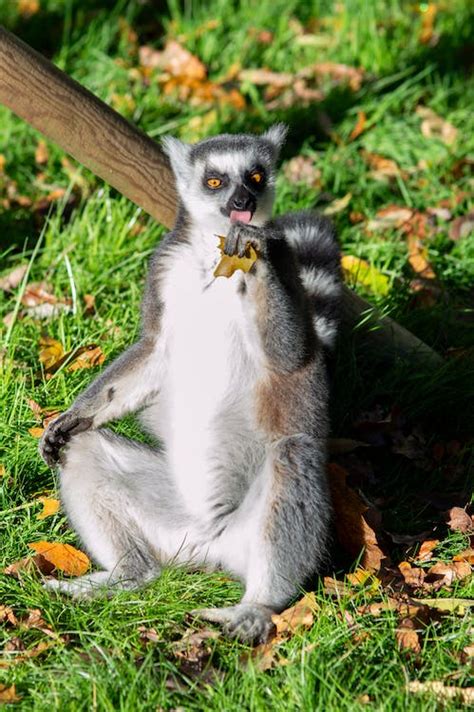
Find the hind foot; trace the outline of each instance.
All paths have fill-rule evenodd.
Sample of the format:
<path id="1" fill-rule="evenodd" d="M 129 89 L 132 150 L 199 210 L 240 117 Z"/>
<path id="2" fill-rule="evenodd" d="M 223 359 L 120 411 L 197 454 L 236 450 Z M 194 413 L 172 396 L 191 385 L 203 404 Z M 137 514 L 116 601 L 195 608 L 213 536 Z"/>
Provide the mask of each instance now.
<path id="1" fill-rule="evenodd" d="M 74 599 L 90 599 L 104 597 L 109 598 L 119 591 L 128 590 L 133 590 L 139 588 L 158 575 L 156 572 L 140 580 L 132 579 L 118 578 L 113 572 L 107 571 L 100 571 L 69 580 L 64 580 L 50 579 L 44 583 L 44 588 L 68 595 Z"/>
<path id="2" fill-rule="evenodd" d="M 255 643 L 261 643 L 266 642 L 276 629 L 271 617 L 273 612 L 270 608 L 259 604 L 246 603 L 242 603 L 234 606 L 219 608 L 198 609 L 191 612 L 193 616 L 203 620 L 213 622 L 221 625 L 224 631 L 228 636 L 236 638 L 244 642 Z"/>

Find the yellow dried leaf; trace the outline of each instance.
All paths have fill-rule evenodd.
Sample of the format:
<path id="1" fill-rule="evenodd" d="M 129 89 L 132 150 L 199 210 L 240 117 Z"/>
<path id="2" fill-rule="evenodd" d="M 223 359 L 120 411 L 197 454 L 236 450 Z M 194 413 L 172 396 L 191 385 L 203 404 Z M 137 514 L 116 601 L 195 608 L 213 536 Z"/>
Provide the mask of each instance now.
<path id="1" fill-rule="evenodd" d="M 70 545 L 56 542 L 40 541 L 28 544 L 29 548 L 35 551 L 50 563 L 57 569 L 71 576 L 80 576 L 86 573 L 90 566 L 90 561 L 86 554 Z"/>
<path id="2" fill-rule="evenodd" d="M 359 567 L 352 573 L 348 573 L 346 577 L 349 582 L 354 586 L 363 586 L 368 580 L 372 578 L 372 572 L 368 571 L 369 570 Z M 377 581 L 376 577 L 374 577 Z"/>
<path id="3" fill-rule="evenodd" d="M 4 465 L 2 464 L 0 464 L 0 477 L 4 477 L 6 474 L 6 469 Z"/>
<path id="4" fill-rule="evenodd" d="M 56 514 L 60 508 L 60 501 L 57 499 L 52 499 L 45 497 L 39 497 L 38 501 L 42 503 L 43 507 L 42 511 L 37 514 L 37 519 L 44 519 L 49 516 Z"/>
<path id="5" fill-rule="evenodd" d="M 436 279 L 436 275 L 427 258 L 428 254 L 428 250 L 422 243 L 420 239 L 414 234 L 409 234 L 407 239 L 408 249 L 408 260 L 415 273 L 424 279 Z"/>
<path id="6" fill-rule="evenodd" d="M 390 284 L 388 277 L 364 260 L 351 255 L 344 255 L 341 260 L 342 268 L 348 282 L 353 285 L 361 285 L 365 287 L 375 294 L 382 296 L 388 295 Z"/>
<path id="7" fill-rule="evenodd" d="M 352 193 L 347 193 L 346 195 L 339 199 L 333 201 L 321 212 L 325 215 L 330 216 L 338 213 L 343 211 L 349 204 L 352 197 Z"/>
<path id="8" fill-rule="evenodd" d="M 425 598 L 421 599 L 417 599 L 418 603 L 425 605 L 440 611 L 447 612 L 462 616 L 472 607 L 474 606 L 474 600 L 470 599 L 450 598 Z"/>
<path id="9" fill-rule="evenodd" d="M 39 343 L 40 347 L 39 358 L 45 369 L 45 370 L 49 370 L 62 361 L 65 354 L 64 349 L 61 343 L 55 339 L 44 334 L 40 339 Z"/>
<path id="10" fill-rule="evenodd" d="M 2 154 L 0 154 L 0 174 L 2 174 L 3 173 L 5 168 L 6 162 L 5 156 Z"/>
<path id="11" fill-rule="evenodd" d="M 222 276 L 228 278 L 232 276 L 236 270 L 241 270 L 245 273 L 248 273 L 257 260 L 258 255 L 254 247 L 250 244 L 247 245 L 244 257 L 239 257 L 235 255 L 230 256 L 223 254 L 223 250 L 225 242 L 225 237 L 219 236 L 220 243 L 219 248 L 222 254 L 222 258 L 215 269 L 214 273 L 214 277 L 218 277 Z"/>
<path id="12" fill-rule="evenodd" d="M 44 432 L 44 428 L 40 427 L 33 427 L 28 429 L 28 431 L 32 437 L 36 438 L 40 438 L 43 434 Z"/>

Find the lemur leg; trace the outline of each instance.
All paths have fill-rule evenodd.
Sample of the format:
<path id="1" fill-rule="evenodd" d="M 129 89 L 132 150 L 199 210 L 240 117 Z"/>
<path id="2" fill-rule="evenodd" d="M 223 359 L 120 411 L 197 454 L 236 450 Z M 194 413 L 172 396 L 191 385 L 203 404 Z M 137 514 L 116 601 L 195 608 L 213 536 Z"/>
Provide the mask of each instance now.
<path id="1" fill-rule="evenodd" d="M 308 578 L 319 569 L 327 554 L 327 535 L 330 516 L 330 506 L 326 480 L 320 475 L 324 468 L 324 444 L 304 434 L 296 434 L 281 439 L 270 446 L 263 471 L 250 490 L 235 519 L 221 538 L 219 545 L 223 566 L 231 570 L 238 560 L 246 560 L 246 570 L 243 576 L 246 589 L 241 603 L 227 608 L 197 610 L 195 616 L 222 624 L 228 634 L 244 640 L 265 641 L 273 628 L 271 613 L 282 610 L 298 592 Z"/>
<path id="2" fill-rule="evenodd" d="M 61 456 L 60 475 L 61 498 L 68 517 L 90 555 L 104 570 L 69 581 L 50 581 L 48 586 L 78 597 L 85 597 L 111 590 L 136 588 L 157 577 L 160 571 L 159 559 L 163 547 L 168 548 L 176 530 L 176 551 L 179 547 L 177 527 L 183 512 L 179 511 L 177 494 L 173 489 L 168 476 L 164 455 L 160 452 L 117 436 L 105 429 L 74 435 Z"/>

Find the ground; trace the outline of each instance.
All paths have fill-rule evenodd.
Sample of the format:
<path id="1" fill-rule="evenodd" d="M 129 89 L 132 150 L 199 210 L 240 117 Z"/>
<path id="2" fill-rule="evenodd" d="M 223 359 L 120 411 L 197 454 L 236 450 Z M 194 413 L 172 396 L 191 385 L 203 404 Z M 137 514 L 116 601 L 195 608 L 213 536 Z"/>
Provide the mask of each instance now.
<path id="1" fill-rule="evenodd" d="M 403 591 L 398 562 L 413 557 L 424 539 L 439 540 L 432 559 L 416 570 L 451 562 L 471 545 L 469 526 L 448 526 L 446 510 L 467 505 L 472 491 L 473 315 L 474 240 L 471 202 L 474 140 L 472 62 L 473 5 L 466 0 L 439 3 L 275 0 L 256 4 L 218 0 L 197 4 L 80 0 L 12 0 L 0 7 L 0 21 L 154 137 L 170 133 L 191 141 L 222 131 L 260 131 L 279 120 L 291 127 L 278 186 L 277 213 L 310 206 L 332 213 L 346 258 L 347 277 L 358 292 L 416 334 L 444 358 L 440 363 L 376 353 L 353 334 L 343 334 L 332 369 L 332 432 L 338 453 L 331 456 L 379 520 L 374 527 L 391 562 L 386 571 L 359 584 L 347 582 L 336 596 L 329 580 L 314 581 L 314 624 L 301 626 L 279 645 L 272 668 L 265 671 L 247 647 L 219 636 L 182 642 L 183 633 L 203 628 L 185 617 L 189 610 L 237 602 L 241 587 L 224 575 L 170 570 L 145 590 L 91 603 L 70 603 L 43 590 L 36 570 L 0 578 L 5 653 L 0 682 L 16 694 L 18 709 L 156 709 L 431 710 L 441 704 L 439 691 L 415 696 L 408 683 L 434 681 L 465 690 L 472 684 L 472 624 L 467 605 L 445 615 L 424 612 L 423 621 L 411 616 L 419 640 L 411 649 L 400 640 L 400 610 L 385 610 L 377 617 L 361 607 Z M 0 480 L 3 567 L 28 555 L 28 544 L 42 540 L 80 545 L 60 512 L 39 520 L 39 496 L 54 498 L 55 476 L 37 456 L 37 437 L 47 411 L 64 410 L 100 369 L 103 353 L 107 363 L 133 341 L 138 329 L 139 305 L 148 258 L 164 229 L 66 155 L 0 106 L 0 247 L 2 276 L 25 264 L 31 270 L 16 287 L 0 290 L 2 356 Z M 450 600 L 474 597 L 471 576 L 432 589 L 406 585 L 409 595 Z M 333 568 L 325 573 L 342 580 L 357 564 L 336 546 Z M 61 343 L 68 358 L 62 360 L 56 342 L 50 342 L 50 362 L 38 360 L 42 333 Z M 173 71 L 160 54 L 168 37 L 192 53 L 191 57 L 172 44 L 167 50 L 184 69 Z M 79 348 L 92 345 L 92 368 L 76 367 Z M 116 425 L 117 431 L 142 438 L 133 418 Z M 25 622 L 30 610 L 41 609 L 42 622 L 34 626 Z M 351 268 L 350 256 L 368 261 L 371 270 L 364 280 L 364 265 Z M 453 693 L 445 708 L 462 708 L 462 692 Z M 364 442 L 365 447 L 341 446 L 341 438 Z M 39 318 L 44 304 L 54 307 L 50 318 Z M 270 69 L 275 76 L 244 71 Z"/>

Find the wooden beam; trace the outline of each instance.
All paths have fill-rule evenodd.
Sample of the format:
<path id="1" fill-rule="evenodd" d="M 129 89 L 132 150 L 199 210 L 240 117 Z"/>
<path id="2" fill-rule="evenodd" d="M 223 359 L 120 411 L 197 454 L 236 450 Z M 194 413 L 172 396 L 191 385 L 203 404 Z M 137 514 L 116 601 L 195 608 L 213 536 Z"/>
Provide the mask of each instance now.
<path id="1" fill-rule="evenodd" d="M 164 225 L 170 228 L 174 223 L 178 202 L 172 173 L 167 158 L 157 143 L 41 55 L 8 31 L 0 27 L 0 102 L 57 144 L 64 150 Z M 441 357 L 427 345 L 388 317 L 379 317 L 370 305 L 346 287 L 344 294 L 343 321 L 348 328 L 362 336 L 362 343 L 369 345 L 372 351 L 413 356 L 437 365 L 442 363 Z M 372 315 L 367 320 L 365 315 L 372 310 Z"/>

